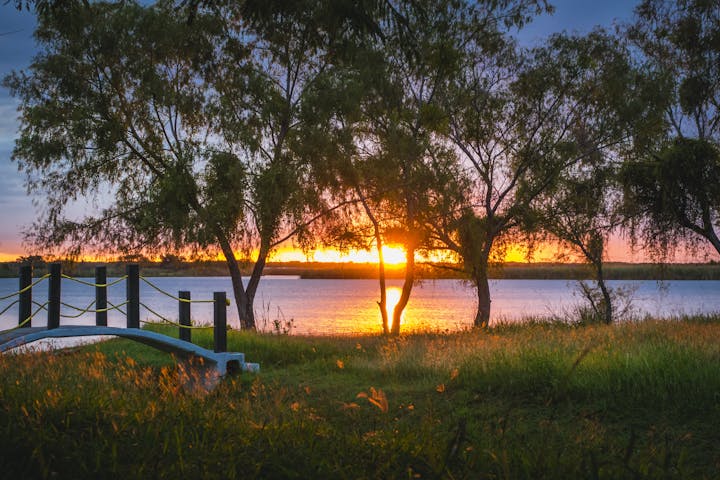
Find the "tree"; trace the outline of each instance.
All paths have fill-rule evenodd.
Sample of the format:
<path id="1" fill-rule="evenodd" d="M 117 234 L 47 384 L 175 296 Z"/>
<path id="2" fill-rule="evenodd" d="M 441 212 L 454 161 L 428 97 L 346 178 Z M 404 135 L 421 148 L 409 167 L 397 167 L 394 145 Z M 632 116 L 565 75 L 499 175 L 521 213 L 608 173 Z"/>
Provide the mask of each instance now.
<path id="1" fill-rule="evenodd" d="M 477 41 L 468 43 L 468 62 L 463 75 L 448 85 L 450 118 L 449 139 L 459 149 L 473 183 L 467 202 L 456 215 L 436 224 L 435 236 L 461 257 L 465 270 L 477 288 L 478 308 L 474 324 L 480 328 L 489 324 L 491 302 L 487 272 L 493 259 L 502 260 L 498 245 L 508 244 L 520 230 L 528 213 L 539 206 L 543 195 L 574 167 L 589 157 L 612 148 L 625 141 L 628 120 L 640 112 L 632 98 L 635 75 L 624 49 L 617 39 L 598 31 L 584 37 L 553 36 L 547 44 L 531 51 L 529 55 L 519 54 L 512 43 L 501 38 L 492 43 Z"/>
<path id="2" fill-rule="evenodd" d="M 443 34 L 453 27 L 452 21 L 461 2 L 445 1 L 441 2 L 393 2 L 390 11 L 383 14 L 379 35 L 371 38 L 353 38 L 341 50 L 343 67 L 330 76 L 323 97 L 316 103 L 332 113 L 328 125 L 320 126 L 319 132 L 333 132 L 334 146 L 325 147 L 327 172 L 325 182 L 331 185 L 338 196 L 356 205 L 346 212 L 345 223 L 331 231 L 328 240 L 337 246 L 376 247 L 379 256 L 380 309 L 384 333 L 399 334 L 402 311 L 408 302 L 414 279 L 415 252 L 422 243 L 421 223 L 416 218 L 432 204 L 433 193 L 444 182 L 436 177 L 447 163 L 434 145 L 431 137 L 434 119 L 424 114 L 432 109 L 432 85 L 450 71 L 451 52 L 444 49 Z M 383 247 L 387 243 L 402 244 L 406 252 L 405 277 L 401 297 L 393 312 L 391 324 L 386 303 L 385 267 L 382 255 Z"/>
<path id="3" fill-rule="evenodd" d="M 242 231 L 246 248 L 252 245 L 257 251 L 257 256 L 246 287 L 242 284 L 238 271 L 231 270 L 231 276 L 238 279 L 233 285 L 241 300 L 245 316 L 252 319 L 254 299 L 267 258 L 276 246 L 292 237 L 306 245 L 312 240 L 308 235 L 308 225 L 321 216 L 329 215 L 336 207 L 327 205 L 317 175 L 323 168 L 321 159 L 329 142 L 320 142 L 316 126 L 324 123 L 321 117 L 326 111 L 315 106 L 327 82 L 325 77 L 333 74 L 333 55 L 327 51 L 331 43 L 330 35 L 323 28 L 328 22 L 324 3 L 307 1 L 288 4 L 279 3 L 247 10 L 248 5 L 232 3 L 229 13 L 231 19 L 220 61 L 211 72 L 210 82 L 215 93 L 212 109 L 218 125 L 218 132 L 231 151 L 245 160 L 245 166 L 251 177 L 250 196 L 247 200 L 248 220 Z M 241 66 L 249 48 L 250 61 Z M 233 250 L 222 247 L 227 258 Z M 331 131 L 325 130 L 324 134 L 332 139 Z M 232 199 L 221 199 L 232 205 Z"/>
<path id="4" fill-rule="evenodd" d="M 607 286 L 604 273 L 604 259 L 608 236 L 621 224 L 622 218 L 618 211 L 619 201 L 614 190 L 614 170 L 603 161 L 604 154 L 595 155 L 599 165 L 588 165 L 585 161 L 573 172 L 569 172 L 544 193 L 533 219 L 539 228 L 551 234 L 561 243 L 580 253 L 592 269 L 596 287 L 580 281 L 580 291 L 590 305 L 590 318 L 598 319 L 609 325 L 614 319 L 613 291 Z"/>
<path id="5" fill-rule="evenodd" d="M 222 252 L 229 268 L 241 326 L 254 329 L 253 300 L 265 262 L 273 246 L 300 230 L 323 203 L 307 179 L 308 170 L 299 154 L 306 96 L 327 59 L 320 55 L 322 36 L 313 23 L 314 10 L 306 4 L 270 23 L 240 21 L 234 11 L 198 13 L 191 23 L 168 1 L 145 7 L 132 2 L 75 4 L 72 16 L 39 12 L 38 40 L 44 48 L 27 73 L 13 73 L 4 81 L 21 100 L 21 132 L 13 155 L 28 176 L 28 190 L 44 194 L 45 209 L 32 234 L 36 243 L 50 247 L 114 249 L 125 252 L 182 250 Z M 79 220 L 65 215 L 72 201 L 89 195 L 109 205 Z M 246 288 L 235 252 L 242 246 L 248 256 L 256 248 L 258 253 Z"/>
<path id="6" fill-rule="evenodd" d="M 642 237 L 647 248 L 661 253 L 666 252 L 681 239 L 692 244 L 698 239 L 706 240 L 720 253 L 718 234 L 720 210 L 718 149 L 720 145 L 720 69 L 720 12 L 717 2 L 700 0 L 644 0 L 636 9 L 636 21 L 626 31 L 627 36 L 641 52 L 645 67 L 656 79 L 655 88 L 648 96 L 648 101 L 656 104 L 662 114 L 654 129 L 639 132 L 637 144 L 623 169 L 627 212 L 635 218 L 633 233 Z"/>
<path id="7" fill-rule="evenodd" d="M 720 253 L 720 240 L 717 235 L 720 224 L 720 152 L 717 145 L 706 140 L 683 138 L 677 139 L 659 148 L 659 152 L 644 160 L 627 162 L 623 167 L 622 176 L 625 187 L 625 201 L 631 217 L 644 221 L 644 234 L 647 246 L 657 252 L 667 252 L 671 247 L 670 242 L 674 239 L 682 238 L 692 243 L 693 239 L 686 234 L 690 232 L 707 241 Z"/>
<path id="8" fill-rule="evenodd" d="M 339 169 L 343 184 L 360 200 L 361 211 L 368 220 L 366 238 L 371 238 L 380 253 L 385 243 L 401 244 L 406 253 L 405 274 L 401 294 L 390 319 L 385 309 L 386 297 L 382 256 L 379 267 L 380 289 L 380 305 L 384 331 L 399 334 L 401 317 L 410 297 L 415 277 L 415 257 L 417 252 L 430 247 L 427 225 L 445 213 L 448 204 L 458 202 L 464 177 L 459 170 L 455 153 L 441 137 L 448 124 L 441 97 L 441 86 L 460 73 L 462 41 L 469 24 L 480 35 L 493 36 L 500 25 L 510 26 L 524 23 L 541 2 L 530 1 L 472 2 L 448 0 L 440 2 L 392 2 L 395 21 L 380 22 L 380 34 L 376 41 L 360 45 L 354 53 L 351 69 L 364 73 L 362 93 L 359 98 L 360 115 L 345 124 L 352 133 L 356 150 Z"/>
<path id="9" fill-rule="evenodd" d="M 356 190 L 361 196 L 364 209 L 372 224 L 377 247 L 381 252 L 383 243 L 400 243 L 405 251 L 405 273 L 400 297 L 393 310 L 389 332 L 399 334 L 402 314 L 409 300 L 415 277 L 415 257 L 425 238 L 422 217 L 432 210 L 437 193 L 443 188 L 454 160 L 433 138 L 433 133 L 438 127 L 436 87 L 456 71 L 457 63 L 455 39 L 459 15 L 467 9 L 461 1 L 430 2 L 399 3 L 397 9 L 406 22 L 401 29 L 391 28 L 384 32 L 383 41 L 376 44 L 376 55 L 381 59 L 382 70 L 362 103 L 363 117 L 358 143 L 365 147 L 355 159 L 355 169 L 360 172 Z M 381 288 L 381 309 L 385 296 L 384 288 Z"/>

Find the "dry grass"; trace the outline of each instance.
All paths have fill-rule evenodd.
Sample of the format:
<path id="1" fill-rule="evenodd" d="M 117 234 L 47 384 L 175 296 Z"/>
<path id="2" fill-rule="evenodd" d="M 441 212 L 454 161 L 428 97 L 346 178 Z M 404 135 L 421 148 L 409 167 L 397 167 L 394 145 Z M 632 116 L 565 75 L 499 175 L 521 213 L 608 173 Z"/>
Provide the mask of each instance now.
<path id="1" fill-rule="evenodd" d="M 230 350 L 245 351 L 249 360 L 262 363 L 261 375 L 229 378 L 209 392 L 202 388 L 204 373 L 125 341 L 114 341 L 68 353 L 0 356 L 0 452 L 0 478 L 18 478 L 414 478 L 713 478 L 720 467 L 720 437 L 715 420 L 720 416 L 720 319 L 704 317 L 606 326 L 575 327 L 540 324 L 499 327 L 490 332 L 430 333 L 388 338 L 376 336 L 319 338 L 229 333 Z M 199 335 L 196 341 L 207 344 L 212 340 Z"/>

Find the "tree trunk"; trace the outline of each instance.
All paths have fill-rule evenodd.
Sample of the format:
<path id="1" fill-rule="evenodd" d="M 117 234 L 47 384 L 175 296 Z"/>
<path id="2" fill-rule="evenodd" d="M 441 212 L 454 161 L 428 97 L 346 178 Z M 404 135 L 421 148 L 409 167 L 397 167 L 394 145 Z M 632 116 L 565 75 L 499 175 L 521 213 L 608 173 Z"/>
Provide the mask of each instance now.
<path id="1" fill-rule="evenodd" d="M 379 278 L 380 300 L 377 302 L 380 310 L 382 321 L 383 334 L 387 335 L 390 332 L 389 327 L 389 322 L 387 308 L 386 280 L 385 273 L 384 256 L 382 250 L 382 239 L 378 231 L 376 231 L 376 241 L 378 253 L 378 266 Z"/>
<path id="2" fill-rule="evenodd" d="M 477 310 L 474 322 L 474 327 L 485 329 L 489 327 L 489 323 L 491 307 L 491 301 L 489 285 L 489 281 L 487 273 L 487 268 L 480 268 L 476 270 L 474 277 L 474 281 L 477 291 L 478 303 Z"/>
<path id="3" fill-rule="evenodd" d="M 242 275 L 240 271 L 239 264 L 234 256 L 226 257 L 226 261 L 230 274 L 235 301 L 241 328 L 244 330 L 256 330 L 254 315 L 254 311 L 252 301 L 248 296 L 242 281 Z"/>
<path id="4" fill-rule="evenodd" d="M 247 306 L 246 317 L 252 319 L 252 329 L 256 329 L 254 318 L 254 300 L 262 274 L 264 270 L 270 250 L 269 242 L 262 242 L 253 269 L 249 278 L 247 288 L 246 286 Z"/>
<path id="5" fill-rule="evenodd" d="M 256 330 L 254 315 L 253 302 L 248 296 L 243 284 L 241 271 L 238 263 L 230 244 L 226 239 L 222 237 L 218 239 L 222 250 L 226 260 L 231 279 L 235 301 L 241 328 L 244 330 Z"/>
<path id="6" fill-rule="evenodd" d="M 602 313 L 604 322 L 609 325 L 613 322 L 613 312 L 612 301 L 609 289 L 607 287 L 604 278 L 602 263 L 596 264 L 597 284 L 601 291 L 603 298 L 603 304 L 604 308 Z"/>
<path id="7" fill-rule="evenodd" d="M 388 335 L 390 331 L 387 308 L 387 296 L 386 281 L 383 247 L 383 241 L 379 223 L 372 211 L 360 187 L 356 185 L 355 190 L 361 202 L 368 217 L 372 223 L 376 242 L 376 246 L 378 253 L 378 268 L 380 296 L 380 300 L 377 302 L 379 307 L 382 321 L 383 334 Z"/>
<path id="8" fill-rule="evenodd" d="M 613 322 L 613 311 L 612 302 L 611 298 L 610 293 L 603 280 L 598 280 L 598 285 L 602 293 L 603 297 L 604 310 L 603 312 L 604 322 L 609 325 Z"/>
<path id="9" fill-rule="evenodd" d="M 719 254 L 720 254 L 720 240 L 717 235 L 715 231 L 712 227 L 708 227 L 707 229 L 707 233 L 706 237 L 710 242 Z"/>
<path id="10" fill-rule="evenodd" d="M 406 255 L 405 276 L 401 294 L 397 304 L 395 306 L 393 312 L 393 316 L 391 332 L 392 335 L 399 335 L 400 331 L 400 323 L 403 312 L 408 303 L 414 282 L 414 263 L 415 265 L 414 255 L 415 249 L 408 246 L 406 248 Z"/>

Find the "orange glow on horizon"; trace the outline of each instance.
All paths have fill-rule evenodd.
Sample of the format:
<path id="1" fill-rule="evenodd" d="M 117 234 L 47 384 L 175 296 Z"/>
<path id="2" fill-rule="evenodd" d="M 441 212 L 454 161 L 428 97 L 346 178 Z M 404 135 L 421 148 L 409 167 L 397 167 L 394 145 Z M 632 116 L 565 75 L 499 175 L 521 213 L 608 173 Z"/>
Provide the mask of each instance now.
<path id="1" fill-rule="evenodd" d="M 378 264 L 378 251 L 358 250 L 341 251 L 334 249 L 319 249 L 305 253 L 295 247 L 281 247 L 273 252 L 268 260 L 272 262 L 301 262 Z M 518 244 L 513 244 L 506 249 L 504 262 L 530 263 L 539 262 L 557 262 L 559 258 L 559 249 L 551 245 L 537 246 L 529 260 L 526 247 Z M 385 245 L 383 249 L 383 256 L 385 263 L 388 267 L 400 267 L 406 264 L 406 254 L 404 248 Z M 120 260 L 112 255 L 104 254 L 86 254 L 77 260 L 87 262 L 110 262 Z M 454 262 L 452 256 L 431 253 L 429 257 L 416 253 L 416 261 L 423 262 L 427 261 L 436 262 Z M 29 255 L 25 253 L 12 253 L 0 252 L 0 262 L 15 262 L 19 257 Z M 583 262 L 580 257 L 567 256 L 560 262 Z M 225 256 L 219 253 L 215 256 L 209 256 L 206 260 L 225 261 Z M 155 255 L 148 257 L 152 261 L 160 261 L 161 255 Z M 256 258 L 257 252 L 253 252 L 253 258 Z"/>
<path id="2" fill-rule="evenodd" d="M 527 252 L 523 248 L 518 245 L 512 245 L 506 250 L 505 255 L 504 262 L 525 262 L 527 258 Z"/>
<path id="3" fill-rule="evenodd" d="M 401 265 L 406 263 L 406 252 L 403 248 L 397 247 L 391 247 L 386 245 L 382 247 L 383 258 L 385 263 L 389 265 Z"/>
<path id="4" fill-rule="evenodd" d="M 352 249 L 346 252 L 342 252 L 334 249 L 319 249 L 306 254 L 299 250 L 292 248 L 282 248 L 275 252 L 272 256 L 270 260 L 274 262 L 288 262 L 292 261 L 309 262 L 346 263 L 379 263 L 377 251 L 358 250 Z M 399 247 L 392 247 L 387 245 L 382 248 L 384 261 L 386 265 L 397 266 L 405 264 L 405 250 Z"/>
<path id="5" fill-rule="evenodd" d="M 306 254 L 299 250 L 292 247 L 282 247 L 274 252 L 269 260 L 273 262 L 292 262 L 363 263 L 378 264 L 378 256 L 377 251 L 359 250 L 353 249 L 343 252 L 333 249 L 320 249 L 312 251 Z M 528 250 L 526 246 L 519 244 L 512 244 L 506 248 L 503 262 L 514 263 L 558 262 L 582 262 L 581 258 L 572 256 L 561 258 L 560 254 L 561 249 L 555 245 L 549 244 L 536 245 L 531 255 L 528 255 Z M 385 245 L 383 249 L 383 255 L 386 266 L 397 267 L 405 265 L 406 261 L 404 248 Z M 428 255 L 416 253 L 416 261 L 423 262 L 453 263 L 457 261 L 456 257 L 446 252 L 432 252 Z"/>
<path id="6" fill-rule="evenodd" d="M 282 245 L 272 253 L 268 261 L 273 262 L 366 263 L 378 264 L 378 256 L 376 251 L 359 250 L 341 251 L 331 248 L 314 250 L 306 253 L 290 245 Z M 528 255 L 528 249 L 526 245 L 518 243 L 507 246 L 502 262 L 517 263 L 583 263 L 582 255 L 570 252 L 553 243 L 540 243 L 535 245 L 532 255 Z M 613 262 L 645 263 L 657 261 L 640 250 L 633 251 L 625 240 L 612 237 L 608 245 L 606 261 Z M 713 250 L 708 253 L 704 251 L 677 254 L 671 263 L 704 263 L 719 258 Z M 405 251 L 399 247 L 385 245 L 383 251 L 386 265 L 390 268 L 402 267 L 405 263 Z M 0 262 L 16 262 L 20 257 L 39 254 L 48 257 L 40 253 L 23 251 L 19 245 L 6 245 L 6 249 L 0 251 Z M 427 255 L 416 253 L 416 262 L 426 262 L 452 263 L 457 261 L 456 257 L 446 252 L 437 251 Z M 90 252 L 76 260 L 87 262 L 107 263 L 121 260 L 116 254 Z M 198 260 L 224 261 L 225 257 L 219 251 L 217 254 L 202 256 Z M 161 255 L 149 255 L 150 261 L 160 261 Z M 195 259 L 190 255 L 183 255 L 189 261 Z M 252 259 L 256 259 L 257 251 L 251 253 Z M 237 251 L 238 259 L 243 256 Z"/>
<path id="7" fill-rule="evenodd" d="M 21 255 L 3 253 L 0 253 L 0 262 L 13 262 Z"/>

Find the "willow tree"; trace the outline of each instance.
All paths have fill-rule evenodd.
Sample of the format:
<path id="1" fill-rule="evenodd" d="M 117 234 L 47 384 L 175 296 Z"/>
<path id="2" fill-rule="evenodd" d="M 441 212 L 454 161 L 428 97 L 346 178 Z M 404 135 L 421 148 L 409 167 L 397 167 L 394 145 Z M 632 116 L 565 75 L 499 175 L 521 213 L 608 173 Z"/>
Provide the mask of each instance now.
<path id="1" fill-rule="evenodd" d="M 502 261 L 502 245 L 510 243 L 514 234 L 521 230 L 529 213 L 539 206 L 544 194 L 575 166 L 590 156 L 617 146 L 625 140 L 628 117 L 635 107 L 632 99 L 635 74 L 619 41 L 601 32 L 595 32 L 586 37 L 554 36 L 544 45 L 526 53 L 518 53 L 513 43 L 498 37 L 493 56 L 487 55 L 488 45 L 477 41 L 468 43 L 467 64 L 462 75 L 448 85 L 449 139 L 460 152 L 473 183 L 466 205 L 437 225 L 434 235 L 461 256 L 464 267 L 477 289 L 478 307 L 474 323 L 479 328 L 489 324 L 491 301 L 488 278 L 489 268 L 493 260 Z"/>
<path id="2" fill-rule="evenodd" d="M 717 2 L 698 0 L 645 0 L 637 6 L 635 22 L 627 29 L 627 36 L 638 49 L 645 67 L 657 80 L 653 95 L 647 99 L 662 109 L 662 120 L 651 130 L 639 130 L 637 146 L 628 158 L 624 173 L 627 212 L 635 217 L 634 233 L 644 239 L 646 248 L 664 254 L 681 240 L 686 243 L 708 242 L 720 254 L 720 153 L 720 63 L 720 9 Z"/>
<path id="3" fill-rule="evenodd" d="M 229 269 L 242 327 L 254 329 L 253 300 L 265 262 L 274 245 L 296 232 L 323 206 L 315 190 L 308 189 L 307 171 L 298 152 L 306 97 L 327 59 L 321 56 L 321 39 L 312 16 L 318 11 L 309 4 L 255 18 L 245 18 L 236 4 L 210 12 L 198 11 L 191 23 L 172 1 L 143 6 L 132 2 L 76 4 L 68 11 L 39 13 L 36 37 L 42 49 L 27 72 L 11 74 L 4 82 L 21 99 L 21 132 L 13 155 L 27 175 L 29 191 L 44 195 L 42 216 L 32 230 L 32 240 L 46 247 L 65 247 L 77 253 L 82 248 L 127 251 L 187 250 L 223 253 Z M 74 200 L 94 196 L 99 207 L 81 219 L 67 214 Z M 246 287 L 242 281 L 239 252 L 243 249 L 255 264 Z"/>
<path id="4" fill-rule="evenodd" d="M 460 73 L 463 41 L 468 27 L 480 35 L 494 36 L 500 24 L 507 26 L 522 24 L 541 2 L 529 1 L 471 2 L 457 0 L 439 1 L 390 2 L 392 15 L 379 23 L 380 33 L 370 41 L 356 46 L 350 57 L 350 68 L 360 76 L 358 98 L 359 115 L 349 119 L 339 118 L 354 138 L 355 149 L 338 168 L 343 183 L 359 199 L 360 211 L 368 220 L 369 234 L 379 252 L 386 243 L 400 244 L 405 251 L 405 271 L 400 297 L 389 320 L 385 311 L 385 288 L 382 260 L 380 266 L 380 305 L 385 332 L 399 334 L 401 317 L 410 297 L 415 277 L 415 259 L 417 251 L 430 247 L 427 224 L 445 213 L 450 203 L 457 203 L 462 192 L 463 177 L 455 153 L 441 137 L 448 124 L 439 88 Z"/>
<path id="5" fill-rule="evenodd" d="M 361 102 L 362 114 L 361 124 L 356 131 L 359 148 L 353 159 L 354 189 L 361 198 L 365 213 L 371 221 L 377 248 L 381 253 L 383 243 L 401 244 L 405 252 L 404 279 L 399 299 L 393 310 L 389 330 L 391 334 L 399 334 L 402 314 L 409 301 L 415 278 L 415 255 L 426 239 L 421 218 L 434 208 L 434 200 L 452 175 L 453 159 L 432 136 L 438 125 L 436 87 L 457 70 L 457 33 L 459 15 L 469 10 L 463 2 L 449 0 L 440 2 L 398 2 L 396 9 L 405 22 L 384 25 L 383 38 L 372 46 L 378 74 L 373 77 Z M 381 309 L 384 309 L 385 287 L 381 282 Z"/>
<path id="6" fill-rule="evenodd" d="M 3 81 L 20 100 L 21 127 L 12 157 L 27 175 L 28 191 L 41 196 L 41 217 L 29 232 L 30 238 L 43 247 L 66 247 L 77 254 L 83 249 L 138 251 L 152 245 L 167 247 L 184 242 L 202 244 L 213 222 L 186 222 L 190 211 L 197 215 L 240 216 L 242 209 L 215 213 L 199 208 L 195 212 L 190 204 L 199 207 L 211 190 L 222 190 L 221 176 L 229 175 L 245 179 L 245 171 L 227 172 L 221 165 L 226 158 L 205 140 L 212 131 L 208 120 L 202 69 L 210 62 L 214 46 L 211 32 L 220 33 L 220 27 L 207 19 L 190 28 L 163 7 L 146 8 L 135 4 L 94 3 L 86 6 L 77 1 L 64 10 L 39 9 L 35 37 L 41 49 L 26 72 L 14 72 Z M 73 201 L 94 197 L 96 207 L 84 219 L 67 215 Z M 208 176 L 208 188 L 202 190 L 196 178 Z"/>
<path id="7" fill-rule="evenodd" d="M 605 260 L 608 237 L 624 222 L 620 210 L 620 201 L 613 168 L 603 161 L 603 155 L 599 152 L 590 158 L 596 162 L 582 162 L 577 168 L 563 176 L 543 194 L 539 208 L 535 210 L 532 221 L 536 222 L 536 227 L 550 234 L 563 246 L 580 254 L 580 256 L 590 267 L 595 285 L 583 281 L 579 282 L 580 293 L 589 304 L 587 321 L 601 321 L 609 325 L 616 318 L 615 293 L 606 283 L 605 270 Z"/>

